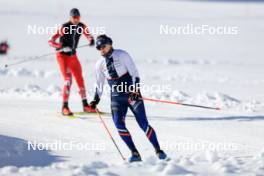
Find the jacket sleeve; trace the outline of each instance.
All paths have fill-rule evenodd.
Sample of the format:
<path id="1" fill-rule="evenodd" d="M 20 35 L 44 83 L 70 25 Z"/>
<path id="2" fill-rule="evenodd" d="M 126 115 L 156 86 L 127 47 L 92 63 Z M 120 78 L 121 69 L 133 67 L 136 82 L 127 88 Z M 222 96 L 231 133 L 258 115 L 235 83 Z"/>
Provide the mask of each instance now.
<path id="1" fill-rule="evenodd" d="M 96 89 L 95 96 L 98 96 L 100 98 L 103 92 L 105 80 L 105 77 L 102 71 L 101 66 L 101 62 L 98 62 L 96 65 L 95 69 L 96 81 Z"/>
<path id="2" fill-rule="evenodd" d="M 138 82 L 139 84 L 139 74 L 135 64 L 132 58 L 128 53 L 124 51 L 121 56 L 123 61 L 124 61 L 125 66 L 127 69 L 131 77 L 132 77 L 133 83 L 135 86 Z"/>
<path id="3" fill-rule="evenodd" d="M 62 46 L 60 45 L 62 44 L 55 41 L 60 37 L 63 36 L 63 27 L 60 27 L 56 32 L 51 38 L 48 42 L 50 46 L 54 47 L 55 48 L 61 48 Z"/>
<path id="4" fill-rule="evenodd" d="M 89 29 L 87 25 L 83 24 L 83 33 L 86 38 L 87 38 L 90 43 L 92 42 L 93 38 L 94 37 L 90 34 Z"/>

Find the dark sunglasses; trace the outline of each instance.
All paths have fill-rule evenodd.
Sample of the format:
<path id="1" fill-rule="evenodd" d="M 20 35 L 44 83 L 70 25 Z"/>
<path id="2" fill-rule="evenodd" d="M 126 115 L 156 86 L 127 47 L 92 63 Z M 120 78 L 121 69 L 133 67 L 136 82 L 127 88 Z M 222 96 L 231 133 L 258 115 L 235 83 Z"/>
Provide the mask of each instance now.
<path id="1" fill-rule="evenodd" d="M 106 43 L 105 45 L 101 45 L 96 47 L 98 51 L 99 50 L 104 49 L 106 47 Z"/>
<path id="2" fill-rule="evenodd" d="M 78 20 L 80 19 L 80 16 L 74 16 L 71 18 Z"/>

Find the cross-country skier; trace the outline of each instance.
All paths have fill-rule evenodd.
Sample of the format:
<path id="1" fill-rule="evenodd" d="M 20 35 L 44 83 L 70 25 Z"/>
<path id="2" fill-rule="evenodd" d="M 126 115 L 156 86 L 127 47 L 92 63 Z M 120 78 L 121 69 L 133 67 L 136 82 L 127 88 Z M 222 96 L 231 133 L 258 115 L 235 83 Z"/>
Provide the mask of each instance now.
<path id="1" fill-rule="evenodd" d="M 68 105 L 68 101 L 70 93 L 70 89 L 72 84 L 72 76 L 74 76 L 78 86 L 83 105 L 83 110 L 86 112 L 95 112 L 89 105 L 87 101 L 85 85 L 82 73 L 82 68 L 80 63 L 76 54 L 76 49 L 78 46 L 79 39 L 82 33 L 88 39 L 90 46 L 94 46 L 94 39 L 90 34 L 88 28 L 84 23 L 80 22 L 80 13 L 78 9 L 74 8 L 70 12 L 70 20 L 62 25 L 55 35 L 49 40 L 49 44 L 53 47 L 55 47 L 58 52 L 57 55 L 57 59 L 62 75 L 64 79 L 63 98 L 62 114 L 68 116 L 74 114 L 70 110 Z M 59 38 L 59 42 L 55 41 Z"/>
<path id="2" fill-rule="evenodd" d="M 96 74 L 97 86 L 95 95 L 94 99 L 90 104 L 92 108 L 96 108 L 96 107 L 100 100 L 103 90 L 105 79 L 107 79 L 108 83 L 111 88 L 111 105 L 112 117 L 120 136 L 132 152 L 132 155 L 129 160 L 131 162 L 137 161 L 141 161 L 141 157 L 138 151 L 135 146 L 131 136 L 125 124 L 125 118 L 127 113 L 128 107 L 132 111 L 135 117 L 138 124 L 145 133 L 147 137 L 155 149 L 157 156 L 161 159 L 166 159 L 167 157 L 163 150 L 161 150 L 156 134 L 154 130 L 149 124 L 146 116 L 144 104 L 143 100 L 142 100 L 138 85 L 140 80 L 138 72 L 136 67 L 131 57 L 126 51 L 112 48 L 112 39 L 105 35 L 101 35 L 97 37 L 96 47 L 100 52 L 102 56 L 100 60 L 96 64 Z"/>

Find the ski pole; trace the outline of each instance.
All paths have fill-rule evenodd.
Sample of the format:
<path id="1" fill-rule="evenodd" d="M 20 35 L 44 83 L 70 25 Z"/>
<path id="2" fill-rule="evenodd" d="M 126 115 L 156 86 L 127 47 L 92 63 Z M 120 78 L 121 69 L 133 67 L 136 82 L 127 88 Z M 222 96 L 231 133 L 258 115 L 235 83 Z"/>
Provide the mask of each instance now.
<path id="1" fill-rule="evenodd" d="M 153 102 L 164 103 L 178 105 L 187 106 L 201 108 L 209 109 L 218 110 L 222 110 L 218 107 L 211 107 L 198 105 L 190 104 L 183 103 L 171 101 L 164 100 L 160 100 L 148 98 L 142 98 L 142 100 L 151 101 Z"/>
<path id="2" fill-rule="evenodd" d="M 100 114 L 97 108 L 95 109 L 97 114 L 100 119 L 100 120 L 107 132 L 110 138 L 114 144 L 122 159 L 125 161 L 126 159 L 121 152 L 119 148 L 111 134 L 110 131 L 106 125 L 106 124 Z"/>
<path id="3" fill-rule="evenodd" d="M 56 53 L 61 51 L 62 50 L 58 50 L 58 51 L 45 54 L 31 58 L 27 59 L 14 63 L 10 64 L 6 64 L 5 67 L 6 68 L 13 66 L 22 64 L 28 62 L 35 61 L 33 60 L 38 60 L 44 57 L 50 56 L 56 54 Z M 89 44 L 85 44 L 87 45 L 83 45 L 76 48 L 82 48 L 88 46 L 89 46 Z"/>

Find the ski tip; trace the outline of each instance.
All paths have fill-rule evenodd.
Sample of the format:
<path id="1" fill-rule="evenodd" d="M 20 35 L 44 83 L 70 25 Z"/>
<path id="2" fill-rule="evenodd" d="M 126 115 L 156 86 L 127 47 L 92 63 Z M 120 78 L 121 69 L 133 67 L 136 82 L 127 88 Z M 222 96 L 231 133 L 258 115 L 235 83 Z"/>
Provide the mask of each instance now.
<path id="1" fill-rule="evenodd" d="M 219 107 L 217 107 L 216 110 L 218 110 L 218 111 L 222 109 Z"/>
<path id="2" fill-rule="evenodd" d="M 60 115 L 64 118 L 71 119 L 75 119 L 78 118 L 74 115 Z"/>

